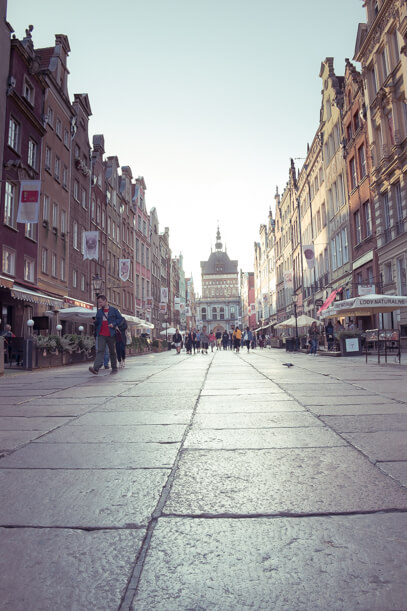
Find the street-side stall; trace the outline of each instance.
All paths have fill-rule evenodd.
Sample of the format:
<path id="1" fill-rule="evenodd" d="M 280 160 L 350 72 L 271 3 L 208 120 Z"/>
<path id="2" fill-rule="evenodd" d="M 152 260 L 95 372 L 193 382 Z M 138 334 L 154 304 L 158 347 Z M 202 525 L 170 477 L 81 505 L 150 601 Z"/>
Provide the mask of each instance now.
<path id="1" fill-rule="evenodd" d="M 391 347 L 389 342 L 398 342 L 398 346 L 394 345 L 400 363 L 400 337 L 398 329 L 382 329 L 382 317 L 383 313 L 390 313 L 407 308 L 407 296 L 389 295 L 372 294 L 339 301 L 321 312 L 321 316 L 325 319 L 339 319 L 350 316 L 354 320 L 360 317 L 371 317 L 371 321 L 377 321 L 375 329 L 357 328 L 343 330 L 348 333 L 348 337 L 343 334 L 341 346 L 344 355 L 353 355 L 359 353 L 363 350 L 370 354 L 377 354 L 380 363 L 380 354 L 383 353 L 382 347 L 387 353 Z M 372 340 L 376 337 L 377 341 Z"/>

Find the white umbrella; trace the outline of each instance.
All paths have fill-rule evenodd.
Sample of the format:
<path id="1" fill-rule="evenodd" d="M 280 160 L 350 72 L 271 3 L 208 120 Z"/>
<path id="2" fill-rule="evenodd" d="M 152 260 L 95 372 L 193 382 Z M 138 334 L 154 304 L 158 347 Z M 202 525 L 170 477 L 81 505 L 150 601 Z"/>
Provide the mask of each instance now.
<path id="1" fill-rule="evenodd" d="M 96 316 L 97 308 L 89 309 L 81 307 L 68 307 L 70 308 L 61 309 L 59 312 L 59 320 L 82 320 L 91 319 Z"/>
<path id="2" fill-rule="evenodd" d="M 167 335 L 165 334 L 171 335 L 175 333 L 176 331 L 176 329 L 172 327 L 169 328 L 165 330 L 160 332 L 161 335 Z"/>
<path id="3" fill-rule="evenodd" d="M 305 314 L 303 314 L 297 317 L 297 326 L 300 327 L 309 326 L 314 322 L 315 322 L 320 325 L 322 322 L 309 316 Z"/>
<path id="4" fill-rule="evenodd" d="M 275 325 L 275 328 L 286 328 L 295 327 L 295 317 L 292 317 Z"/>
<path id="5" fill-rule="evenodd" d="M 290 328 L 310 326 L 314 321 L 318 324 L 322 324 L 321 322 L 307 315 L 303 314 L 295 318 L 296 317 L 291 317 L 287 320 L 275 325 L 276 328 Z"/>

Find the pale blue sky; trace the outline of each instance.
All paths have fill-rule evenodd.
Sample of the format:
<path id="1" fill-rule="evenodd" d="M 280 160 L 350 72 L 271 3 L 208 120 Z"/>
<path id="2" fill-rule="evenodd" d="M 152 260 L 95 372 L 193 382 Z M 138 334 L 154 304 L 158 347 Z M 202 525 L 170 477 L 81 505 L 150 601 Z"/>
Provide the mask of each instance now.
<path id="1" fill-rule="evenodd" d="M 259 225 L 267 221 L 269 205 L 274 211 L 274 195 L 277 184 L 281 193 L 287 180 L 290 157 L 304 157 L 318 125 L 321 97 L 320 64 L 327 56 L 334 56 L 337 75 L 343 75 L 345 57 L 353 58 L 358 23 L 366 20 L 361 0 L 287 0 L 283 2 L 272 0 L 122 0 L 72 0 L 63 3 L 53 0 L 8 0 L 8 18 L 18 38 L 22 38 L 28 24 L 34 24 L 33 39 L 36 47 L 53 46 L 55 34 L 67 34 L 71 45 L 69 89 L 71 100 L 74 93 L 88 93 L 93 113 L 90 124 L 90 139 L 95 132 L 105 134 L 106 155 L 117 155 L 121 165 L 130 165 L 135 176 L 143 175 L 147 185 L 147 208 L 157 207 L 161 230 L 169 226 L 173 255 L 183 252 L 186 274 L 193 273 L 196 285 L 200 286 L 200 260 L 207 259 L 215 239 L 217 220 L 230 257 L 239 260 L 239 267 L 246 271 L 253 270 L 253 243 L 258 240 Z"/>

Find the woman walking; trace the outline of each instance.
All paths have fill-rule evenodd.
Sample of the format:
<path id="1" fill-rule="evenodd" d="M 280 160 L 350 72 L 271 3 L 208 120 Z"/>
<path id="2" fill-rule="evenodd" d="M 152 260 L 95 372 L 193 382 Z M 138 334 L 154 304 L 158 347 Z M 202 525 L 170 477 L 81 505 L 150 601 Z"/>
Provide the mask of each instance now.
<path id="1" fill-rule="evenodd" d="M 320 331 L 317 327 L 317 323 L 314 321 L 311 326 L 310 326 L 308 331 L 309 339 L 311 343 L 310 354 L 316 355 L 317 353 L 318 348 Z"/>

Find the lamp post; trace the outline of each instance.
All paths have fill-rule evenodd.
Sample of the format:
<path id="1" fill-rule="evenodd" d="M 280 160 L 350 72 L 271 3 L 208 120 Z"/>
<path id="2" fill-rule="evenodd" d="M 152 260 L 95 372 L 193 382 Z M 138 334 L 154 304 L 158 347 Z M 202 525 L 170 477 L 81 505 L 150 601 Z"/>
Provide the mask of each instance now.
<path id="1" fill-rule="evenodd" d="M 33 332 L 34 320 L 30 319 L 26 322 L 29 330 L 29 335 L 28 339 L 24 343 L 24 365 L 26 370 L 32 370 L 33 364 L 32 362 L 33 358 L 33 336 L 32 338 Z"/>
<path id="2" fill-rule="evenodd" d="M 92 281 L 93 289 L 97 297 L 99 293 L 100 294 L 102 287 L 103 283 L 103 279 L 100 277 L 98 273 L 96 273 L 95 276 L 92 277 Z"/>
<path id="3" fill-rule="evenodd" d="M 292 297 L 294 310 L 295 324 L 295 349 L 297 352 L 298 348 L 298 335 L 297 316 L 297 295 L 293 295 L 293 299 Z"/>
<path id="4" fill-rule="evenodd" d="M 81 324 L 78 328 L 78 331 L 81 335 L 84 330 L 84 328 Z"/>
<path id="5" fill-rule="evenodd" d="M 62 326 L 61 324 L 57 324 L 56 326 L 56 330 L 57 330 L 59 336 L 61 336 Z"/>

